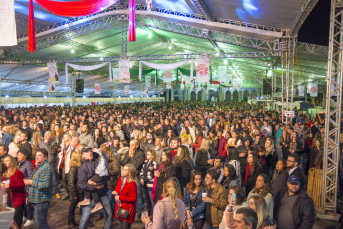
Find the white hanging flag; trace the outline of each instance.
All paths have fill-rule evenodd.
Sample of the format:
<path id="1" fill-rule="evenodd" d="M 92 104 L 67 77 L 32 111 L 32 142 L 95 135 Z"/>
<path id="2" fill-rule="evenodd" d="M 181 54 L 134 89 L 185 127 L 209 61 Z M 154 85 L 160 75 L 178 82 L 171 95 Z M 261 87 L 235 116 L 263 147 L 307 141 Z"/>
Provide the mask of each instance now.
<path id="1" fill-rule="evenodd" d="M 113 81 L 118 81 L 119 79 L 119 68 L 112 68 L 112 73 Z"/>
<path id="2" fill-rule="evenodd" d="M 49 75 L 49 80 L 52 82 L 59 83 L 59 79 L 57 66 L 56 62 L 48 62 L 47 64 Z"/>
<path id="3" fill-rule="evenodd" d="M 163 88 L 160 88 L 160 94 L 163 94 L 164 92 Z"/>
<path id="4" fill-rule="evenodd" d="M 191 79 L 187 77 L 186 79 L 185 77 L 185 87 L 191 87 L 192 86 L 191 81 Z"/>
<path id="5" fill-rule="evenodd" d="M 100 83 L 95 83 L 95 94 L 100 94 Z"/>
<path id="6" fill-rule="evenodd" d="M 218 66 L 218 80 L 220 83 L 224 83 L 227 82 L 227 66 Z"/>
<path id="7" fill-rule="evenodd" d="M 149 91 L 147 86 L 146 88 L 145 86 L 145 95 L 148 95 L 148 91 Z"/>
<path id="8" fill-rule="evenodd" d="M 310 92 L 310 96 L 313 97 L 317 97 L 318 89 L 318 84 L 311 84 Z"/>
<path id="9" fill-rule="evenodd" d="M 305 94 L 305 86 L 299 86 L 299 96 L 304 96 Z"/>
<path id="10" fill-rule="evenodd" d="M 147 0 L 145 1 L 147 5 L 147 11 L 151 11 L 152 7 L 152 0 Z"/>
<path id="11" fill-rule="evenodd" d="M 118 78 L 119 78 L 118 80 L 119 82 L 130 83 L 130 70 L 129 72 L 130 65 L 129 60 L 120 60 L 118 61 L 119 67 L 119 74 Z"/>
<path id="12" fill-rule="evenodd" d="M 147 88 L 151 87 L 151 76 L 149 75 L 147 76 L 145 76 L 145 81 L 146 87 L 149 87 Z"/>
<path id="13" fill-rule="evenodd" d="M 209 58 L 197 58 L 196 61 L 196 81 L 199 82 L 209 82 Z"/>
<path id="14" fill-rule="evenodd" d="M 296 96 L 296 88 L 293 88 L 293 96 Z"/>
<path id="15" fill-rule="evenodd" d="M 167 82 L 166 84 L 166 88 L 169 89 L 171 89 L 171 82 Z"/>
<path id="16" fill-rule="evenodd" d="M 181 90 L 184 90 L 185 84 L 183 82 L 180 87 Z"/>
<path id="17" fill-rule="evenodd" d="M 17 37 L 15 15 L 14 4 L 14 0 L 0 0 L 0 47 L 3 46 L 12 46 L 17 45 Z"/>
<path id="18" fill-rule="evenodd" d="M 242 83 L 240 79 L 238 78 L 234 78 L 233 81 L 233 87 L 236 88 L 240 88 L 238 89 L 242 88 Z"/>
<path id="19" fill-rule="evenodd" d="M 56 91 L 56 87 L 55 82 L 49 80 L 48 83 L 48 91 L 51 92 L 55 92 Z"/>
<path id="20" fill-rule="evenodd" d="M 124 91 L 125 89 L 125 94 L 129 94 L 129 85 L 125 85 L 124 89 L 125 87 Z"/>
<path id="21" fill-rule="evenodd" d="M 171 74 L 171 70 L 164 70 L 163 73 L 163 78 L 164 82 L 171 82 L 172 81 Z"/>

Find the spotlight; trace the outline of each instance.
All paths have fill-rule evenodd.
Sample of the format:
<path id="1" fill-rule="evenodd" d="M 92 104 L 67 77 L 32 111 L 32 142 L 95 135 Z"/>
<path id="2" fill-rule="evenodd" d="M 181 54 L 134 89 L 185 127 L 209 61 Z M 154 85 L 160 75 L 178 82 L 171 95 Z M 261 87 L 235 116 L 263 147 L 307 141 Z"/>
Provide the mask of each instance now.
<path id="1" fill-rule="evenodd" d="M 68 96 L 67 98 L 69 98 Z"/>
<path id="2" fill-rule="evenodd" d="M 170 44 L 169 47 L 170 51 L 172 48 L 172 46 Z"/>
<path id="3" fill-rule="evenodd" d="M 224 63 L 225 65 L 228 64 L 227 60 L 225 58 Z"/>
<path id="4" fill-rule="evenodd" d="M 17 82 L 16 85 L 19 85 Z"/>
<path id="5" fill-rule="evenodd" d="M 119 95 L 118 98 L 121 98 Z"/>
<path id="6" fill-rule="evenodd" d="M 100 57 L 101 62 L 103 59 L 103 57 Z"/>
<path id="7" fill-rule="evenodd" d="M 74 49 L 71 49 L 71 53 L 74 53 L 75 52 Z"/>
<path id="8" fill-rule="evenodd" d="M 7 95 L 4 97 L 8 98 L 10 96 Z"/>
<path id="9" fill-rule="evenodd" d="M 86 98 L 86 96 L 83 96 L 83 98 Z"/>
<path id="10" fill-rule="evenodd" d="M 133 98 L 133 95 L 130 95 L 131 98 Z"/>
<path id="11" fill-rule="evenodd" d="M 151 38 L 152 36 L 149 32 L 148 38 Z"/>
<path id="12" fill-rule="evenodd" d="M 48 97 L 44 96 L 44 100 L 45 99 Z"/>

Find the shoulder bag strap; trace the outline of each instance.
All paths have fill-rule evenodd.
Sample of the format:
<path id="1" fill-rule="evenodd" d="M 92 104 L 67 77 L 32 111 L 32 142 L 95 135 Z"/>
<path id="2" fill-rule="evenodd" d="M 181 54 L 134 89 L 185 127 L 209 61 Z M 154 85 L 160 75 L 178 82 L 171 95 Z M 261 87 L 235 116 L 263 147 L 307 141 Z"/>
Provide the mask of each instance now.
<path id="1" fill-rule="evenodd" d="M 162 201 L 163 209 L 164 209 L 163 220 L 163 229 L 166 229 L 167 225 L 167 218 L 168 214 L 167 211 L 167 207 L 165 203 L 165 202 Z"/>

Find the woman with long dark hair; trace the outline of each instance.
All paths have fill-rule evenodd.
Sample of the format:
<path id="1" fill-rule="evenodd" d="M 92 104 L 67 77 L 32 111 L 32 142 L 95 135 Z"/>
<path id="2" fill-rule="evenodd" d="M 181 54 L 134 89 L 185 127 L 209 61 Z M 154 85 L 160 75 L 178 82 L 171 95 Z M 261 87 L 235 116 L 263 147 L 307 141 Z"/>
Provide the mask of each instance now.
<path id="1" fill-rule="evenodd" d="M 255 186 L 257 177 L 261 174 L 263 173 L 263 169 L 261 167 L 258 163 L 256 155 L 253 153 L 249 153 L 247 157 L 247 164 L 245 172 L 245 188 L 246 194 L 250 193 L 250 192 Z"/>
<path id="2" fill-rule="evenodd" d="M 210 142 L 210 150 L 212 154 L 213 155 L 217 155 L 218 153 L 218 140 L 219 142 L 216 131 L 214 130 L 210 130 L 209 133 L 208 138 Z"/>
<path id="3" fill-rule="evenodd" d="M 182 190 L 184 189 L 187 183 L 189 183 L 190 177 L 190 173 L 192 169 L 191 162 L 191 160 L 188 148 L 186 146 L 182 146 L 182 145 L 178 147 L 177 152 L 177 158 L 174 164 L 176 174 L 176 178 L 178 179 Z"/>
<path id="4" fill-rule="evenodd" d="M 197 134 L 195 138 L 195 143 L 192 144 L 192 147 L 194 147 L 195 153 L 199 150 L 201 143 L 202 140 L 204 136 L 203 135 L 203 131 L 201 127 L 202 126 L 198 126 L 197 130 Z"/>
<path id="5" fill-rule="evenodd" d="M 272 192 L 274 197 L 285 187 L 287 186 L 287 181 L 289 174 L 287 170 L 286 172 L 286 165 L 287 167 L 286 161 L 282 159 L 283 160 L 279 160 L 276 164 L 275 171 L 272 181 Z"/>
<path id="6" fill-rule="evenodd" d="M 240 158 L 239 158 L 237 149 L 234 147 L 229 147 L 228 152 L 227 164 L 229 164 L 233 166 L 236 172 L 237 179 L 240 185 L 241 183 L 241 167 Z"/>
<path id="7" fill-rule="evenodd" d="M 223 184 L 224 188 L 229 191 L 231 187 L 235 186 L 239 186 L 239 183 L 237 178 L 236 171 L 233 165 L 229 164 L 225 164 L 224 171 L 224 175 L 226 178 Z"/>
<path id="8" fill-rule="evenodd" d="M 202 193 L 206 193 L 206 187 L 203 180 L 202 174 L 200 171 L 194 170 L 193 172 L 192 170 L 190 182 L 186 185 L 184 193 L 184 202 L 186 209 L 187 219 L 187 223 L 190 224 L 194 224 L 195 229 L 202 229 L 205 222 L 206 207 L 206 203 L 202 201 Z"/>
<path id="9" fill-rule="evenodd" d="M 241 133 L 237 130 L 234 130 L 230 133 L 232 134 L 232 138 L 229 139 L 227 143 L 226 148 L 227 149 L 231 146 L 235 147 L 236 148 L 242 144 L 241 140 L 239 138 L 239 133 Z"/>
<path id="10" fill-rule="evenodd" d="M 100 129 L 96 128 L 94 131 L 93 135 L 94 141 L 94 148 L 100 148 L 101 145 L 106 142 L 104 137 L 103 137 L 101 132 Z"/>
<path id="11" fill-rule="evenodd" d="M 273 175 L 276 162 L 278 159 L 278 157 L 276 152 L 274 148 L 274 143 L 272 139 L 268 137 L 265 143 L 265 150 L 267 165 L 267 169 L 265 173 L 266 173 L 271 179 Z"/>
<path id="12" fill-rule="evenodd" d="M 314 168 L 315 166 L 314 162 L 316 157 L 318 153 L 321 148 L 321 141 L 320 139 L 316 139 L 314 143 L 314 145 L 311 149 L 310 151 L 310 155 L 309 162 L 310 160 L 309 168 Z"/>
<path id="13" fill-rule="evenodd" d="M 167 181 L 168 179 L 169 178 L 176 175 L 175 168 L 172 161 L 172 151 L 171 149 L 167 149 L 162 151 L 162 160 L 161 164 L 158 169 L 154 172 L 154 177 L 155 175 L 153 187 L 152 196 L 155 204 L 158 200 L 160 200 L 163 192 L 163 183 Z"/>

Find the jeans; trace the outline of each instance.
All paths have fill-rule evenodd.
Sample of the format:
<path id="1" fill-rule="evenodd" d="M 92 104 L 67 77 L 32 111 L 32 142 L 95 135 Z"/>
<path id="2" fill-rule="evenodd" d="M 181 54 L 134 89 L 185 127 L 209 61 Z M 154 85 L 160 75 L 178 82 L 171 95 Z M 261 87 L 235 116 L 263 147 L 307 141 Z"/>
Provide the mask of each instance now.
<path id="1" fill-rule="evenodd" d="M 112 215 L 111 208 L 108 197 L 107 195 L 105 196 L 100 197 L 102 204 L 104 208 L 98 211 L 99 214 L 103 214 L 104 216 L 104 225 L 103 229 L 107 229 L 111 228 L 112 221 L 112 217 L 110 216 Z M 95 205 L 95 204 L 92 198 L 91 200 L 91 204 L 83 207 L 81 219 L 79 225 L 79 229 L 86 229 L 88 225 L 88 221 L 90 220 L 91 212 Z"/>
<path id="2" fill-rule="evenodd" d="M 49 226 L 47 220 L 47 214 L 50 203 L 51 202 L 43 202 L 45 203 L 35 204 L 34 205 L 35 218 L 37 223 L 37 228 L 42 229 L 49 229 Z"/>
<path id="3" fill-rule="evenodd" d="M 76 207 L 78 202 L 83 201 L 84 197 L 84 194 L 82 193 L 77 193 L 77 199 L 71 198 L 71 203 L 69 209 L 68 223 L 69 221 L 71 222 L 74 218 L 75 220 L 75 213 Z"/>
<path id="4" fill-rule="evenodd" d="M 69 195 L 68 180 L 68 173 L 65 173 L 65 166 L 63 166 L 62 171 L 62 178 L 63 184 L 65 191 L 65 195 Z"/>
<path id="5" fill-rule="evenodd" d="M 139 212 L 143 212 L 144 210 L 144 201 L 143 197 L 142 186 L 140 182 L 140 179 L 137 179 L 136 182 L 137 188 L 137 192 L 138 208 Z"/>
<path id="6" fill-rule="evenodd" d="M 57 171 L 55 167 L 55 164 L 53 164 L 51 165 L 53 172 L 52 180 L 53 192 L 54 194 L 58 194 L 59 192 L 58 184 L 57 179 Z"/>
<path id="7" fill-rule="evenodd" d="M 25 207 L 25 203 L 22 204 L 16 208 L 15 209 L 15 213 L 13 219 L 16 223 L 17 224 L 19 229 L 21 229 L 22 225 L 23 217 L 23 215 Z"/>
<path id="8" fill-rule="evenodd" d="M 207 222 L 206 225 L 206 229 L 219 229 L 219 227 L 214 227 L 210 226 Z"/>
<path id="9" fill-rule="evenodd" d="M 111 216 L 113 220 L 114 217 L 115 206 L 116 202 L 114 196 L 113 197 L 112 192 L 115 190 L 113 189 L 108 189 L 107 196 L 108 196 L 110 205 L 111 205 L 112 214 Z"/>
<path id="10" fill-rule="evenodd" d="M 149 191 L 147 185 L 145 184 L 144 183 L 143 190 L 145 202 L 147 204 L 148 214 L 149 216 L 153 216 L 153 213 L 154 203 L 152 199 L 152 191 Z"/>
<path id="11" fill-rule="evenodd" d="M 123 229 L 130 229 L 131 227 L 131 223 L 129 223 L 125 221 L 120 218 L 119 220 L 120 224 L 120 228 Z"/>
<path id="12" fill-rule="evenodd" d="M 33 220 L 33 210 L 31 205 L 27 205 L 25 202 L 24 216 L 29 220 Z"/>

